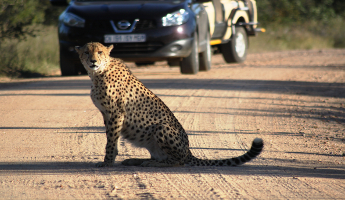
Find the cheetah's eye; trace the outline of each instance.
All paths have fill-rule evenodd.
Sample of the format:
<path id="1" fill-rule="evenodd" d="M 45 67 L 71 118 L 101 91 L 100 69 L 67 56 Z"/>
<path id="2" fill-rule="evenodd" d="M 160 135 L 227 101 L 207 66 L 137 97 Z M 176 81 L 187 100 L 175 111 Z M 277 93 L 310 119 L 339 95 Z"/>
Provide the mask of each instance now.
<path id="1" fill-rule="evenodd" d="M 84 53 L 87 55 L 89 55 L 89 52 L 87 51 Z"/>
<path id="2" fill-rule="evenodd" d="M 98 54 L 102 54 L 103 52 L 102 51 L 98 51 Z"/>

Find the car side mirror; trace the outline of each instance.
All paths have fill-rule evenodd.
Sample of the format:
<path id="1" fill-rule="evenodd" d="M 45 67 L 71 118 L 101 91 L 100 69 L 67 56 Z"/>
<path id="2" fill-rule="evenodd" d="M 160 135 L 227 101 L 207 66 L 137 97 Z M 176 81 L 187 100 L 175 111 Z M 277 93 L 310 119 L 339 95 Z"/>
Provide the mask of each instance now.
<path id="1" fill-rule="evenodd" d="M 56 6 L 68 6 L 68 4 L 67 0 L 50 0 L 51 5 Z"/>

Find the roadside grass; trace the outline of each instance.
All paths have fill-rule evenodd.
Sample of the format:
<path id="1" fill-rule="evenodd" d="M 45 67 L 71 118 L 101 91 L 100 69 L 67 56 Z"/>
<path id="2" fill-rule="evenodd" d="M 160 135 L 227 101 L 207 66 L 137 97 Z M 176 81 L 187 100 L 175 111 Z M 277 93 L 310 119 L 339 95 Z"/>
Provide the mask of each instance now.
<path id="1" fill-rule="evenodd" d="M 337 48 L 345 48 L 345 19 L 339 17 L 323 23 L 322 22 L 314 21 L 305 22 L 301 24 L 267 24 L 260 27 L 266 28 L 266 33 L 260 33 L 255 37 L 250 37 L 250 44 L 249 53 L 267 52 L 274 51 L 279 51 L 301 49 L 314 49 Z"/>
<path id="2" fill-rule="evenodd" d="M 4 76 L 13 78 L 24 77 L 36 77 L 45 76 L 55 73 L 59 68 L 59 50 L 58 43 L 57 28 L 53 26 L 38 26 L 37 29 L 40 30 L 36 35 L 36 37 L 30 37 L 28 36 L 26 40 L 19 41 L 14 39 L 2 41 L 0 44 L 0 52 L 1 50 L 0 58 L 1 62 L 0 67 L 0 76 Z"/>
<path id="3" fill-rule="evenodd" d="M 260 33 L 255 37 L 250 37 L 250 44 L 249 53 L 254 53 L 289 50 L 300 49 L 314 49 L 337 48 L 345 48 L 345 19 L 341 18 L 337 18 L 324 23 L 314 21 L 306 22 L 302 24 L 292 24 L 288 25 L 280 24 L 273 24 L 261 25 L 266 29 L 266 33 Z M 1 62 L 0 67 L 0 76 L 4 76 L 13 78 L 46 76 L 54 74 L 59 71 L 59 51 L 57 31 L 57 27 L 53 26 L 41 26 L 36 27 L 40 30 L 35 37 L 28 37 L 25 41 L 12 40 L 8 40 L 0 42 L 0 58 Z"/>

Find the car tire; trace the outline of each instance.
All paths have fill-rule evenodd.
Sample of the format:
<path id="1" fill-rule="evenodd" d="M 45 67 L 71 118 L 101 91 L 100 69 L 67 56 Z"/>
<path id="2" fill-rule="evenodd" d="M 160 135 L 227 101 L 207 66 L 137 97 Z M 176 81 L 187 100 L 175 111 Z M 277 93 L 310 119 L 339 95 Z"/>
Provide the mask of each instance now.
<path id="1" fill-rule="evenodd" d="M 153 65 L 156 63 L 154 62 L 135 62 L 136 66 L 139 67 L 143 67 L 149 65 Z"/>
<path id="2" fill-rule="evenodd" d="M 248 45 L 248 37 L 244 27 L 236 27 L 235 29 L 235 33 L 232 37 L 230 41 L 228 43 L 222 44 L 220 46 L 221 50 L 224 60 L 228 63 L 240 63 L 245 61 L 246 60 Z"/>
<path id="3" fill-rule="evenodd" d="M 67 58 L 64 56 L 62 51 L 60 51 L 60 63 L 61 75 L 64 76 L 71 76 L 78 75 L 78 71 L 75 66 L 73 62 L 72 62 Z"/>
<path id="4" fill-rule="evenodd" d="M 197 74 L 199 70 L 199 62 L 198 43 L 198 36 L 197 32 L 194 32 L 194 36 L 192 44 L 192 50 L 189 56 L 182 59 L 182 60 L 180 63 L 180 70 L 182 74 Z"/>
<path id="5" fill-rule="evenodd" d="M 199 54 L 199 70 L 202 71 L 209 71 L 211 69 L 212 51 L 210 43 L 210 35 L 208 32 L 205 41 L 207 46 L 205 50 Z"/>

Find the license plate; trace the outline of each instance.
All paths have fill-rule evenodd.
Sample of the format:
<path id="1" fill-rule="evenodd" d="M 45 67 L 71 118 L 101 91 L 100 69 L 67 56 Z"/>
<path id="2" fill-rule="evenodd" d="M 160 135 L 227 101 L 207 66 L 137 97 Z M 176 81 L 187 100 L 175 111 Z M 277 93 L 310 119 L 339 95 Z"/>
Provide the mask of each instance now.
<path id="1" fill-rule="evenodd" d="M 138 42 L 145 42 L 146 40 L 146 35 L 144 34 L 114 34 L 110 35 L 105 35 L 104 38 L 104 43 L 121 43 Z"/>

